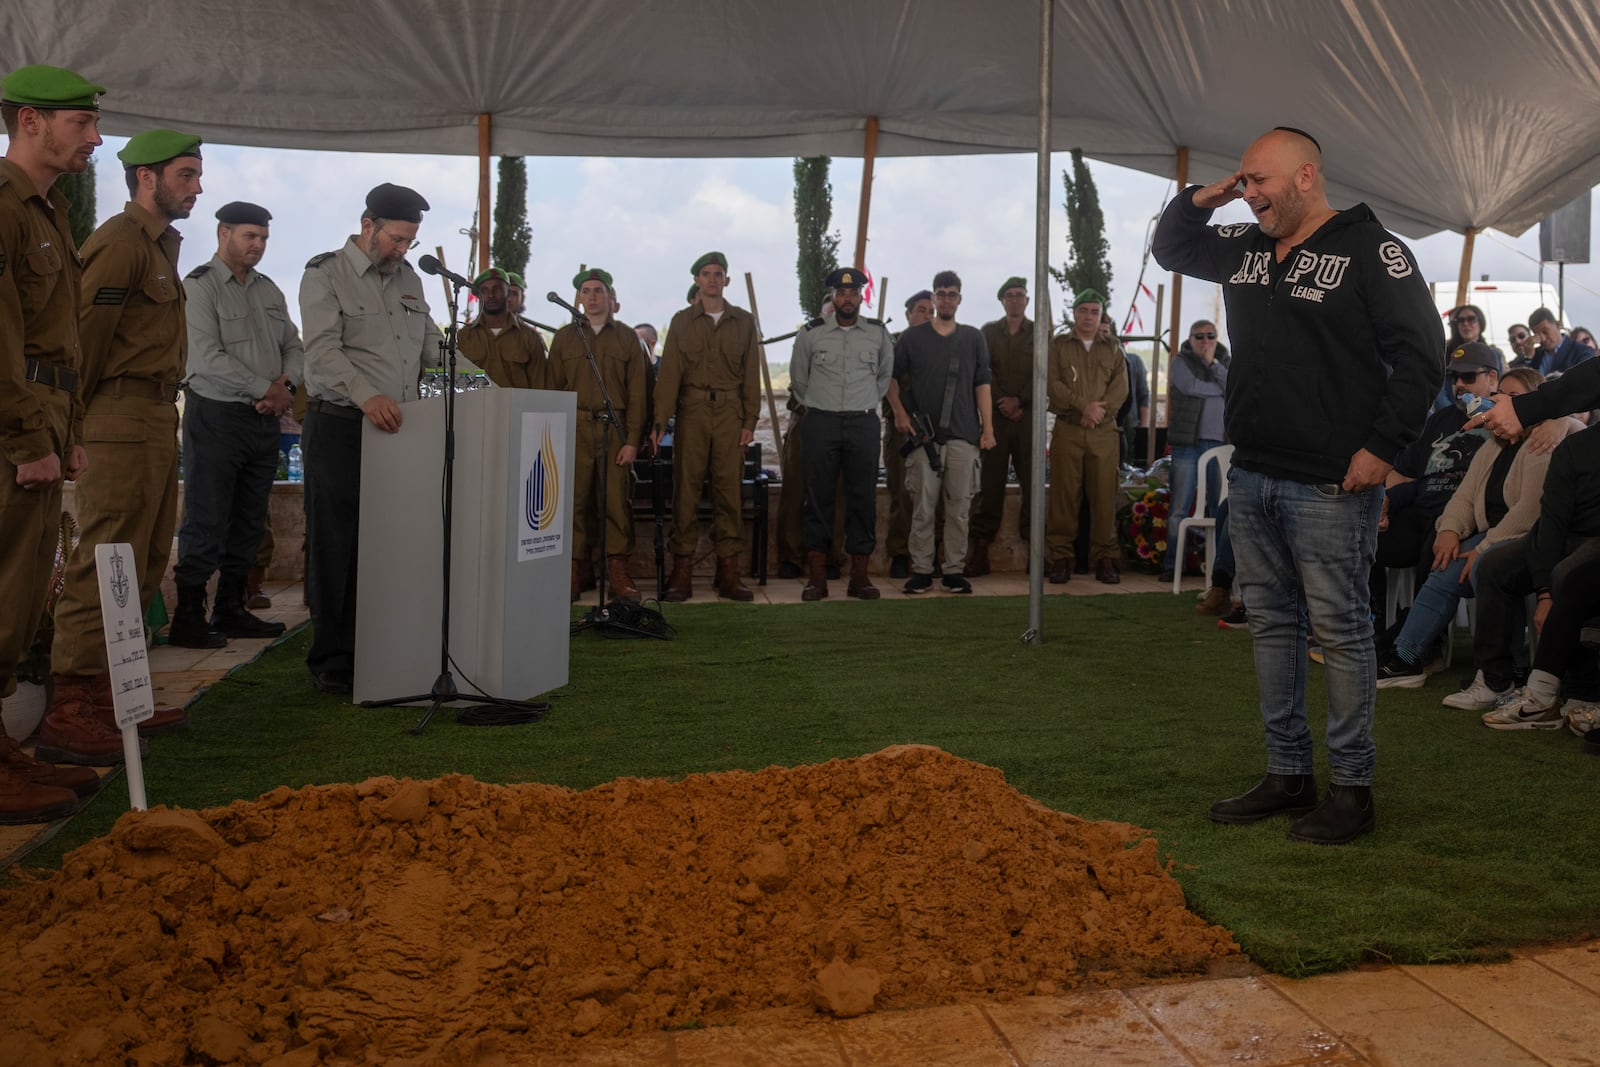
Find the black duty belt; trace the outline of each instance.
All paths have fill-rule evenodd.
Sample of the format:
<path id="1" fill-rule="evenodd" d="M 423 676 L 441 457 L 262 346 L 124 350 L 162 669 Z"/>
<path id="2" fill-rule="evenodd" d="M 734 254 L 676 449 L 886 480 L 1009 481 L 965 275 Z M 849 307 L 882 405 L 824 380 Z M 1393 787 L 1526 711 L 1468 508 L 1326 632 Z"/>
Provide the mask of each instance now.
<path id="1" fill-rule="evenodd" d="M 101 381 L 96 390 L 96 396 L 135 397 L 169 403 L 176 403 L 179 391 L 178 382 L 169 383 L 154 379 L 126 376 L 122 376 Z"/>
<path id="2" fill-rule="evenodd" d="M 362 420 L 366 415 L 358 408 L 317 399 L 310 399 L 307 404 L 308 410 L 322 414 L 357 421 Z"/>
<path id="3" fill-rule="evenodd" d="M 43 362 L 33 358 L 26 358 L 24 380 L 41 384 L 67 392 L 76 392 L 80 379 L 76 372 L 68 368 L 54 364 Z"/>

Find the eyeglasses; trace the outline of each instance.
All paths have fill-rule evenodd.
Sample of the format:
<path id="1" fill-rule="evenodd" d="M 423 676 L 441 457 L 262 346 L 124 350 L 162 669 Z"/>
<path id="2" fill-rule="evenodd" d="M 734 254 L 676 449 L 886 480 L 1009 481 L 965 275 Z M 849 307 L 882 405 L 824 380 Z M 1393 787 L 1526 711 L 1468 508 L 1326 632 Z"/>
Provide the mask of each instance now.
<path id="1" fill-rule="evenodd" d="M 1453 321 L 1457 324 L 1467 324 L 1465 323 L 1477 324 L 1480 320 L 1476 315 L 1470 314 L 1464 314 L 1456 317 Z"/>
<path id="2" fill-rule="evenodd" d="M 405 238 L 396 236 L 381 228 L 377 232 L 394 245 L 403 247 L 408 251 L 412 250 L 419 246 L 420 240 L 409 240 Z"/>
<path id="3" fill-rule="evenodd" d="M 948 289 L 935 290 L 934 294 L 935 300 L 959 300 L 961 296 L 960 290 Z"/>
<path id="4" fill-rule="evenodd" d="M 1454 380 L 1469 385 L 1475 383 L 1481 372 L 1479 371 L 1450 371 L 1450 377 Z"/>
<path id="5" fill-rule="evenodd" d="M 1191 340 L 1213 340 L 1217 339 L 1217 334 L 1214 332 L 1208 332 L 1204 333 L 1196 333 L 1191 335 Z"/>

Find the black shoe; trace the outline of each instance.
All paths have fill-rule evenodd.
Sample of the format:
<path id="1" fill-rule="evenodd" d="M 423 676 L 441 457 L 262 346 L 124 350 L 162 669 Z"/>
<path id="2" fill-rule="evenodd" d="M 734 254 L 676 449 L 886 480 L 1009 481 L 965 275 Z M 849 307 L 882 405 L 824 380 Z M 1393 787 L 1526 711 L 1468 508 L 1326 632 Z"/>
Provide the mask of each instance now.
<path id="1" fill-rule="evenodd" d="M 215 609 L 211 618 L 211 625 L 229 638 L 274 638 L 282 635 L 286 629 L 285 623 L 261 619 L 240 605 L 230 605 Z"/>
<path id="2" fill-rule="evenodd" d="M 1321 844 L 1345 844 L 1375 828 L 1375 809 L 1370 786 L 1341 785 L 1332 783 L 1325 798 L 1313 811 L 1292 822 L 1287 835 L 1290 840 Z"/>
<path id="3" fill-rule="evenodd" d="M 971 584 L 963 574 L 947 574 L 942 576 L 942 585 L 945 591 L 958 594 L 969 594 L 973 591 Z"/>
<path id="4" fill-rule="evenodd" d="M 793 562 L 786 561 L 780 563 L 778 568 L 777 575 L 779 579 L 798 579 L 804 576 L 804 571 L 799 565 Z"/>
<path id="5" fill-rule="evenodd" d="M 176 647 L 196 649 L 213 649 L 225 647 L 228 642 L 226 634 L 208 621 L 203 613 L 177 613 L 168 630 L 168 643 Z"/>
<path id="6" fill-rule="evenodd" d="M 1422 664 L 1408 664 L 1397 655 L 1392 653 L 1379 665 L 1376 684 L 1377 689 L 1394 688 L 1420 688 L 1426 683 L 1427 674 Z"/>
<path id="7" fill-rule="evenodd" d="M 895 579 L 906 579 L 910 573 L 909 557 L 903 553 L 893 556 L 889 571 L 889 577 Z"/>
<path id="8" fill-rule="evenodd" d="M 920 594 L 929 591 L 933 584 L 931 574 L 912 574 L 903 587 L 903 591 L 908 594 Z"/>
<path id="9" fill-rule="evenodd" d="M 1209 816 L 1213 821 L 1231 824 L 1248 824 L 1279 814 L 1303 815 L 1317 807 L 1317 790 L 1314 775 L 1291 775 L 1268 773 L 1255 787 L 1243 794 L 1216 802 L 1210 807 Z"/>
<path id="10" fill-rule="evenodd" d="M 1246 610 L 1242 603 L 1236 603 L 1228 614 L 1218 619 L 1218 627 L 1222 629 L 1248 629 L 1248 622 Z"/>
<path id="11" fill-rule="evenodd" d="M 350 694 L 353 688 L 351 672 L 339 670 L 312 671 L 312 678 L 315 688 L 325 693 L 336 694 Z"/>

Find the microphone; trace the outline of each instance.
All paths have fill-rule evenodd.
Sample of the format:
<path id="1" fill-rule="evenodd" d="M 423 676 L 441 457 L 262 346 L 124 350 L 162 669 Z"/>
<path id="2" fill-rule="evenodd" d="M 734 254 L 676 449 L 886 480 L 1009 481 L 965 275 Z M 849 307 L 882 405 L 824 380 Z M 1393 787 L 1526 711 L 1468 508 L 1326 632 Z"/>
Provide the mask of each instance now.
<path id="1" fill-rule="evenodd" d="M 459 288 L 464 288 L 475 296 L 479 294 L 477 286 L 460 275 L 449 270 L 442 265 L 437 258 L 432 255 L 422 255 L 418 261 L 418 266 L 423 272 L 444 278 Z"/>
<path id="2" fill-rule="evenodd" d="M 559 306 L 571 313 L 575 319 L 585 319 L 584 313 L 563 299 L 555 291 L 551 291 L 546 294 L 547 301 L 551 303 Z"/>

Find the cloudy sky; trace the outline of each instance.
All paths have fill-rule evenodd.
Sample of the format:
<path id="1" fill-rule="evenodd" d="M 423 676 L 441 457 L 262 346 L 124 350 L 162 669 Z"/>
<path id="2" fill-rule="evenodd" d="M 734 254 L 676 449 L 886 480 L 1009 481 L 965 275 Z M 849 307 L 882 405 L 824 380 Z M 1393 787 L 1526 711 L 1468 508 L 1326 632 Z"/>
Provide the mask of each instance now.
<path id="1" fill-rule="evenodd" d="M 729 257 L 734 302 L 748 307 L 743 274 L 752 273 L 765 334 L 785 334 L 802 320 L 796 282 L 791 159 L 703 160 L 529 158 L 528 214 L 534 237 L 527 278 L 532 318 L 559 322 L 559 312 L 535 297 L 553 289 L 566 295 L 580 263 L 604 267 L 615 275 L 624 321 L 666 324 L 692 281 L 688 266 L 702 252 L 717 248 Z M 465 272 L 476 189 L 476 160 L 464 157 L 357 154 L 206 146 L 204 193 L 191 219 L 182 222 L 184 271 L 208 259 L 215 247 L 213 211 L 231 199 L 259 202 L 273 212 L 272 239 L 262 267 L 293 297 L 306 259 L 337 247 L 355 229 L 367 189 L 385 180 L 410 185 L 431 201 L 414 257 L 442 245 L 447 266 Z M 965 282 L 962 320 L 978 324 L 1001 313 L 994 291 L 1009 274 L 1032 275 L 1034 158 L 1022 155 L 879 159 L 876 166 L 866 267 L 888 287 L 890 324 L 900 321 L 904 296 L 928 285 L 936 270 L 954 268 Z M 1121 318 L 1134 294 L 1152 221 L 1173 193 L 1172 183 L 1111 165 L 1092 164 L 1107 224 L 1113 267 L 1112 305 Z M 1492 231 L 1478 237 L 1472 275 L 1532 282 L 1539 277 L 1536 227 L 1517 239 Z M 838 157 L 833 163 L 834 222 L 846 257 L 853 250 L 862 161 Z M 1566 271 L 1567 319 L 1600 329 L 1600 267 L 1583 265 Z M 1461 237 L 1442 234 L 1411 243 L 1428 280 L 1454 284 L 1459 267 Z M 115 152 L 126 142 L 110 136 L 98 151 L 100 218 L 119 212 L 126 197 Z M 1065 257 L 1067 231 L 1058 176 L 1071 159 L 1060 153 L 1053 164 L 1051 258 L 1058 266 Z M 1217 288 L 1189 281 L 1184 286 L 1184 320 L 1219 316 Z M 1151 291 L 1171 279 L 1151 261 L 1144 278 Z M 431 278 L 426 296 L 442 318 L 442 294 Z M 1140 303 L 1146 333 L 1154 326 L 1151 302 Z M 773 363 L 788 361 L 786 342 L 768 354 Z M 1237 204 L 1217 218 L 1249 218 Z M 1059 320 L 1062 293 L 1049 294 Z"/>

